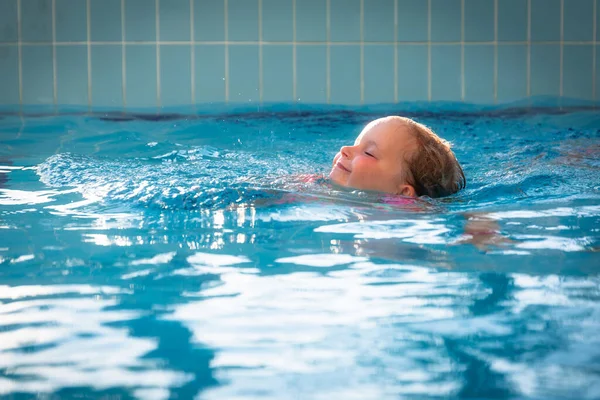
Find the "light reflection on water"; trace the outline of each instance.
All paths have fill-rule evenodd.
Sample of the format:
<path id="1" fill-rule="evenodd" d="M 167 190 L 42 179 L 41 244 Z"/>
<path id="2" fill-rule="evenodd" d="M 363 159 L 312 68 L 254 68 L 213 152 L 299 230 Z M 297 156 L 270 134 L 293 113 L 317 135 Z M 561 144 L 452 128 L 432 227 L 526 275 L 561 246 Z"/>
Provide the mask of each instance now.
<path id="1" fill-rule="evenodd" d="M 589 399 L 597 397 L 596 373 L 584 367 L 600 355 L 596 333 L 600 323 L 598 278 L 533 277 L 521 274 L 497 274 L 469 275 L 459 272 L 443 272 L 407 264 L 381 264 L 329 255 L 328 272 L 309 271 L 270 275 L 254 268 L 234 268 L 253 260 L 221 254 L 197 253 L 187 257 L 191 264 L 219 277 L 218 281 L 181 294 L 180 300 L 155 318 L 180 323 L 192 333 L 191 344 L 215 351 L 208 367 L 221 385 L 208 390 L 202 398 L 249 398 L 258 393 L 271 398 L 286 398 L 291 394 L 319 398 L 344 394 L 366 398 L 453 396 L 469 388 L 460 373 L 475 372 L 489 384 L 509 388 L 511 393 L 534 397 L 556 394 Z M 143 399 L 153 389 L 153 397 L 164 398 L 173 389 L 199 377 L 165 367 L 161 361 L 148 356 L 157 350 L 156 339 L 133 336 L 127 324 L 144 317 L 145 312 L 114 309 L 125 297 L 136 297 L 136 290 L 86 285 L 3 286 L 0 310 L 3 331 L 0 335 L 0 369 L 7 371 L 0 382 L 3 393 L 51 391 L 75 385 L 98 390 L 114 387 L 126 388 Z M 312 265 L 320 264 L 320 257 L 299 256 L 279 262 Z M 348 378 L 356 385 L 356 392 L 348 393 Z M 554 380 L 561 376 L 571 376 L 571 380 Z M 133 282 L 146 276 L 128 277 Z"/>
<path id="2" fill-rule="evenodd" d="M 114 387 L 149 389 L 162 389 L 179 384 L 191 378 L 180 372 L 161 367 L 157 360 L 147 360 L 143 357 L 156 348 L 156 341 L 152 339 L 131 337 L 126 326 L 116 327 L 111 324 L 139 318 L 140 312 L 111 309 L 119 302 L 106 296 L 124 294 L 122 290 L 110 287 L 95 287 L 88 285 L 47 285 L 42 287 L 34 286 L 1 287 L 0 298 L 14 300 L 0 305 L 0 355 L 0 370 L 6 371 L 0 382 L 0 394 L 9 394 L 13 392 L 50 392 L 66 387 L 75 386 L 88 387 L 98 390 Z M 65 295 L 69 297 L 56 299 L 55 295 Z"/>
<path id="3" fill-rule="evenodd" d="M 598 131 L 581 129 L 581 138 L 556 139 L 557 135 L 574 135 L 550 127 L 534 128 L 525 120 L 444 119 L 427 121 L 453 141 L 470 179 L 469 189 L 453 199 L 437 202 L 424 201 L 409 209 L 380 203 L 370 195 L 287 181 L 282 176 L 326 170 L 333 152 L 356 132 L 352 130 L 370 118 L 345 115 L 340 120 L 287 122 L 276 119 L 161 123 L 129 123 L 127 131 L 96 119 L 77 120 L 78 129 L 61 138 L 58 150 L 52 147 L 52 134 L 45 136 L 43 146 L 28 138 L 28 132 L 10 142 L 21 158 L 0 148 L 0 395 L 138 398 L 313 398 L 317 399 L 458 398 L 600 398 L 598 374 L 600 316 L 598 166 L 588 150 Z M 496 246 L 477 247 L 468 241 L 467 225 L 469 213 L 484 214 L 507 240 Z M 273 129 L 269 142 L 254 132 L 266 125 Z"/>

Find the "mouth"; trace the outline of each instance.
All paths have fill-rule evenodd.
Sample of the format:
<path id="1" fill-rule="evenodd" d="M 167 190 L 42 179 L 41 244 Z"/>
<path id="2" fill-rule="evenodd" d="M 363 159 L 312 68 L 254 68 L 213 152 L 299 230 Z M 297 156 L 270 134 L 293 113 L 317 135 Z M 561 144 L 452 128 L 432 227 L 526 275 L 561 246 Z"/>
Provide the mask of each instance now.
<path id="1" fill-rule="evenodd" d="M 337 163 L 336 163 L 335 167 L 341 169 L 341 170 L 349 173 L 350 172 L 351 172 L 350 170 L 345 167 L 339 162 Z"/>

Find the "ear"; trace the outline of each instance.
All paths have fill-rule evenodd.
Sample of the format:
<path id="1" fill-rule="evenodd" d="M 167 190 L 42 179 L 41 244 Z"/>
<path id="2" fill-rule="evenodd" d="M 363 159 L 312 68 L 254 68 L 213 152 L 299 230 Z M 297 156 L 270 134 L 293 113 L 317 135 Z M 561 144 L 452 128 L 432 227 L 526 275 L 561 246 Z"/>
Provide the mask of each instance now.
<path id="1" fill-rule="evenodd" d="M 415 190 L 413 186 L 408 184 L 403 184 L 398 187 L 398 189 L 397 194 L 408 197 L 417 197 L 416 191 Z"/>

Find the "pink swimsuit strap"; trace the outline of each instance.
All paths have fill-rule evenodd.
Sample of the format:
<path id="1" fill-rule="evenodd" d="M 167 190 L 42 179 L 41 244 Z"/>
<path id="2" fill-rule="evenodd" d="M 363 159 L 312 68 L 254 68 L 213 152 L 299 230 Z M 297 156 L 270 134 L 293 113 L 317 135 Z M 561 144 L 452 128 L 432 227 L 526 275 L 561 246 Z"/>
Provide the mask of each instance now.
<path id="1" fill-rule="evenodd" d="M 381 198 L 382 202 L 386 204 L 393 205 L 411 205 L 415 203 L 415 199 L 410 197 L 398 196 L 388 195 L 386 195 Z"/>

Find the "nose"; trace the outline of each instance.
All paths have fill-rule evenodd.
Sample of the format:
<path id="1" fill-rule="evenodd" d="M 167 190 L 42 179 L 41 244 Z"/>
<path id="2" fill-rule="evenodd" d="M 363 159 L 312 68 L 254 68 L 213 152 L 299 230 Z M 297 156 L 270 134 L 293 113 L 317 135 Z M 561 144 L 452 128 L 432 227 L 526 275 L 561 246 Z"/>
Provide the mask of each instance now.
<path id="1" fill-rule="evenodd" d="M 351 157 L 352 151 L 352 147 L 350 146 L 342 146 L 340 150 L 341 155 L 345 158 L 349 159 Z"/>

